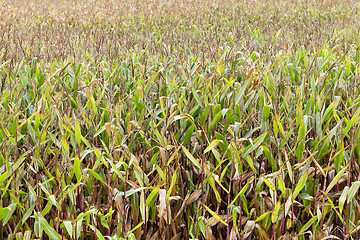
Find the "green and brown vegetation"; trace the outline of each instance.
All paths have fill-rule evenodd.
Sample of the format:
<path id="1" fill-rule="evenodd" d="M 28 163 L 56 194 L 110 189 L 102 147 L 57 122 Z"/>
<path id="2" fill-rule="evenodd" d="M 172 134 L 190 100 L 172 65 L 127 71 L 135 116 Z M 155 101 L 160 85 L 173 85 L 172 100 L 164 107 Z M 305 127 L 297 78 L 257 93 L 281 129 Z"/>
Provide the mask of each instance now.
<path id="1" fill-rule="evenodd" d="M 303 1 L 231 1 L 190 0 L 98 1 L 15 1 L 5 0 L 0 3 L 0 239 L 121 239 L 359 239 L 360 231 L 360 78 L 360 6 L 355 0 Z"/>

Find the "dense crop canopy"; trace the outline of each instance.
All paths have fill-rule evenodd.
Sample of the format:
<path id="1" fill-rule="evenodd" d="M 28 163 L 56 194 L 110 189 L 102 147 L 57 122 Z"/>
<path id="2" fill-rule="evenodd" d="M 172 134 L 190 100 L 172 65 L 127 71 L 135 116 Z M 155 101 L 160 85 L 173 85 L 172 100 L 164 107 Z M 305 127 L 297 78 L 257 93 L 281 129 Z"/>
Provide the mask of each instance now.
<path id="1" fill-rule="evenodd" d="M 55 1 L 46 6 L 40 1 L 3 2 L 0 12 L 0 158 L 0 213 L 1 239 L 105 239 L 106 235 L 113 239 L 277 239 L 281 237 L 304 239 L 340 238 L 358 239 L 360 232 L 359 192 L 360 122 L 360 77 L 359 5 L 352 1 L 328 1 L 324 2 L 274 1 L 270 4 L 259 1 L 135 1 L 85 2 Z"/>

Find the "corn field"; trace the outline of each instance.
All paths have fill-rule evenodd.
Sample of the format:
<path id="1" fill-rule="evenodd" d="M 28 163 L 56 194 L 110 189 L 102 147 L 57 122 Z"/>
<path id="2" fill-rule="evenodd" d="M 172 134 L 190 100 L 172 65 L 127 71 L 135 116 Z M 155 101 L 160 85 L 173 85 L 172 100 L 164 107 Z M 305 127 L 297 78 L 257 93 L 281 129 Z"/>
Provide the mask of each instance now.
<path id="1" fill-rule="evenodd" d="M 3 0 L 0 7 L 0 239 L 30 240 L 35 239 L 73 240 L 84 239 L 210 239 L 300 239 L 360 239 L 360 48 L 360 4 L 353 0 L 335 0 L 321 1 L 309 0 L 289 1 L 231 0 L 217 1 L 203 0 L 85 1 Z"/>

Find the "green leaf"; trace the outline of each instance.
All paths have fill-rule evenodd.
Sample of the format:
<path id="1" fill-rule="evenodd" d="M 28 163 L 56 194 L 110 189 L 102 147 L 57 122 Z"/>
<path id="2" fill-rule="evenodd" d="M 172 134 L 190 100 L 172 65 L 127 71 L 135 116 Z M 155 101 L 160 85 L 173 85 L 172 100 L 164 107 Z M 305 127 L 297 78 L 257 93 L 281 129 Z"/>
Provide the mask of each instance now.
<path id="1" fill-rule="evenodd" d="M 48 201 L 46 205 L 41 212 L 41 215 L 44 216 L 50 211 L 53 204 L 49 201 Z"/>
<path id="2" fill-rule="evenodd" d="M 275 191 L 275 187 L 273 185 L 267 178 L 263 176 L 264 177 L 262 177 L 266 185 L 273 191 Z"/>
<path id="3" fill-rule="evenodd" d="M 343 219 L 339 212 L 337 210 L 334 204 L 333 205 L 333 201 L 329 198 L 330 197 L 326 195 L 327 198 L 329 203 L 330 203 L 330 204 L 332 208 L 336 213 L 343 224 Z"/>
<path id="4" fill-rule="evenodd" d="M 149 187 L 140 187 L 136 189 L 131 189 L 126 191 L 126 193 L 125 198 L 126 198 L 134 194 L 143 190 L 145 190 Z M 118 199 L 119 197 L 124 195 L 124 192 L 119 192 L 119 194 L 118 192 L 114 198 L 114 200 Z"/>
<path id="5" fill-rule="evenodd" d="M 311 218 L 301 229 L 298 235 L 300 235 L 304 233 L 305 233 L 306 230 L 315 222 L 316 218 Z"/>
<path id="6" fill-rule="evenodd" d="M 108 161 L 110 164 L 113 170 L 114 170 L 118 177 L 124 181 L 125 181 L 125 179 L 119 171 L 117 167 L 113 162 L 113 161 L 109 159 Z M 121 166 L 123 163 L 125 163 L 120 161 Z"/>
<path id="7" fill-rule="evenodd" d="M 255 168 L 254 165 L 252 158 L 248 155 L 244 157 L 244 158 L 252 170 L 256 175 L 257 171 Z"/>
<path id="8" fill-rule="evenodd" d="M 7 225 L 6 224 L 10 219 L 16 208 L 17 203 L 16 205 L 16 203 L 14 203 L 10 204 L 7 208 L 9 210 L 6 215 L 4 219 L 3 220 L 3 225 Z"/>
<path id="9" fill-rule="evenodd" d="M 242 154 L 242 156 L 243 158 L 250 154 L 252 152 L 259 147 L 266 137 L 267 136 L 267 132 L 261 135 L 254 141 L 253 145 L 248 146 Z"/>
<path id="10" fill-rule="evenodd" d="M 173 188 L 176 183 L 177 179 L 177 172 L 175 169 L 175 172 L 173 174 L 170 186 L 168 190 L 167 191 L 165 199 L 166 203 L 168 203 L 169 198 Z"/>
<path id="11" fill-rule="evenodd" d="M 1 186 L 6 179 L 8 174 L 8 171 L 4 172 L 0 177 L 0 184 Z"/>
<path id="12" fill-rule="evenodd" d="M 96 212 L 94 208 L 92 207 L 91 209 L 85 212 L 80 213 L 76 219 L 73 221 L 77 222 L 81 220 L 91 214 L 95 214 Z"/>
<path id="13" fill-rule="evenodd" d="M 342 138 L 338 144 L 336 152 L 337 150 L 337 154 L 338 153 L 334 160 L 336 172 L 339 172 L 343 163 L 345 157 L 344 148 L 344 141 Z"/>
<path id="14" fill-rule="evenodd" d="M 78 145 L 79 147 L 81 143 L 81 130 L 80 125 L 78 120 L 76 120 L 75 123 L 75 135 L 76 141 Z"/>
<path id="15" fill-rule="evenodd" d="M 242 98 L 243 95 L 248 85 L 249 84 L 243 84 L 243 85 L 240 90 L 236 92 L 235 105 L 237 105 Z"/>
<path id="16" fill-rule="evenodd" d="M 280 130 L 281 134 L 282 134 L 283 138 L 286 138 L 285 132 L 282 125 L 281 120 L 280 122 L 279 118 L 277 114 L 275 114 L 274 119 L 274 128 L 275 126 L 277 130 L 275 131 L 277 131 L 276 135 L 278 134 L 278 130 Z"/>
<path id="17" fill-rule="evenodd" d="M 77 189 L 77 188 L 81 183 L 81 178 L 80 181 L 79 181 L 69 190 L 64 194 L 62 195 L 65 196 L 76 189 Z"/>
<path id="18" fill-rule="evenodd" d="M 222 153 L 225 153 L 228 147 L 228 144 L 225 137 L 221 134 L 219 132 L 215 132 L 215 135 L 216 137 L 219 141 L 219 148 L 221 149 Z"/>
<path id="19" fill-rule="evenodd" d="M 326 110 L 321 120 L 320 126 L 321 125 L 326 121 L 329 119 L 333 112 L 337 101 L 334 101 L 334 102 L 330 104 L 328 108 Z"/>
<path id="20" fill-rule="evenodd" d="M 182 140 L 182 144 L 184 145 L 188 144 L 188 143 L 194 132 L 196 128 L 196 127 L 193 123 L 186 131 L 186 132 Z"/>
<path id="21" fill-rule="evenodd" d="M 340 180 L 344 173 L 347 169 L 349 166 L 349 164 L 345 167 L 339 172 L 338 173 L 333 179 L 330 183 L 326 191 L 325 190 L 325 194 L 328 194 L 329 192 L 336 183 Z"/>
<path id="22" fill-rule="evenodd" d="M 278 218 L 278 215 L 281 205 L 280 201 L 278 201 L 277 204 L 276 204 L 274 209 L 272 213 L 271 219 L 272 223 L 275 223 Z"/>
<path id="23" fill-rule="evenodd" d="M 300 178 L 300 179 L 292 195 L 292 200 L 293 200 L 297 197 L 300 192 L 304 187 L 306 183 L 308 175 L 308 171 L 306 171 Z"/>
<path id="24" fill-rule="evenodd" d="M 329 147 L 330 141 L 328 137 L 326 137 L 321 146 L 318 153 L 317 157 L 319 160 L 329 151 Z"/>
<path id="25" fill-rule="evenodd" d="M 107 183 L 103 180 L 101 176 L 93 170 L 92 169 L 88 169 L 88 170 L 96 179 L 100 181 L 105 185 L 107 186 Z"/>
<path id="26" fill-rule="evenodd" d="M 83 219 L 78 220 L 80 221 L 75 222 L 76 232 L 76 240 L 78 240 L 80 238 L 83 227 L 82 229 L 82 223 Z M 74 232 L 74 239 L 75 237 L 75 230 Z"/>
<path id="27" fill-rule="evenodd" d="M 215 125 L 221 120 L 222 116 L 222 111 L 219 111 L 216 115 L 213 120 L 210 124 L 208 129 L 209 133 Z"/>
<path id="28" fill-rule="evenodd" d="M 221 140 L 215 139 L 214 139 L 208 147 L 204 150 L 204 154 L 210 151 L 215 148 L 215 147 L 219 145 L 220 141 Z"/>
<path id="29" fill-rule="evenodd" d="M 156 165 L 156 169 L 159 175 L 163 182 L 166 182 L 166 177 L 164 171 L 158 166 L 160 165 Z"/>
<path id="30" fill-rule="evenodd" d="M 80 160 L 77 154 L 75 157 L 73 169 L 74 169 L 74 172 L 77 179 L 77 181 L 79 181 L 81 177 L 80 162 Z"/>
<path id="31" fill-rule="evenodd" d="M 358 181 L 354 182 L 353 182 L 349 190 L 348 195 L 347 203 L 349 204 L 350 202 L 357 192 L 360 186 L 360 182 Z"/>
<path id="32" fill-rule="evenodd" d="M 262 144 L 263 151 L 266 157 L 269 161 L 273 170 L 275 171 L 279 170 L 278 169 L 277 163 L 271 153 L 269 148 L 267 146 L 263 145 Z"/>
<path id="33" fill-rule="evenodd" d="M 286 190 L 285 183 L 280 175 L 278 179 L 278 184 L 280 189 L 282 193 L 282 197 L 285 198 L 286 194 Z"/>
<path id="34" fill-rule="evenodd" d="M 218 202 L 221 202 L 221 198 L 219 193 L 216 188 L 215 181 L 213 177 L 210 177 L 209 182 L 209 183 L 213 190 L 215 194 L 215 196 Z"/>
<path id="35" fill-rule="evenodd" d="M 67 232 L 70 236 L 72 236 L 73 230 L 73 226 L 71 221 L 64 221 L 62 224 L 65 228 Z"/>
<path id="36" fill-rule="evenodd" d="M 18 206 L 19 207 L 25 210 L 25 209 L 21 203 L 20 202 L 18 198 L 11 192 L 9 192 L 10 197 L 13 199 L 13 200 Z"/>
<path id="37" fill-rule="evenodd" d="M 349 187 L 347 186 L 345 186 L 343 191 L 339 199 L 339 210 L 340 214 L 341 214 L 346 200 L 348 195 L 349 189 Z"/>
<path id="38" fill-rule="evenodd" d="M 353 116 L 350 121 L 348 121 L 346 126 L 344 130 L 343 131 L 344 134 L 346 135 L 349 131 L 354 125 L 356 123 L 358 116 L 359 118 L 360 113 L 360 109 L 359 107 Z"/>
<path id="39" fill-rule="evenodd" d="M 0 208 L 0 220 L 4 219 L 7 215 L 9 212 L 10 211 L 8 207 L 4 207 L 6 208 Z"/>
<path id="40" fill-rule="evenodd" d="M 31 215 L 35 207 L 36 203 L 35 202 L 32 206 L 31 205 L 29 209 L 27 209 L 27 210 L 23 216 L 22 220 L 22 224 L 24 224 Z"/>
<path id="41" fill-rule="evenodd" d="M 297 142 L 298 144 L 295 151 L 296 158 L 298 162 L 300 162 L 302 158 L 305 148 L 305 135 L 306 133 L 304 120 L 302 120 L 301 124 L 298 131 L 298 135 Z"/>
<path id="42" fill-rule="evenodd" d="M 63 150 L 63 154 L 66 155 L 69 153 L 69 147 L 66 139 L 66 135 L 65 134 L 62 136 L 61 145 Z"/>
<path id="43" fill-rule="evenodd" d="M 200 118 L 200 122 L 203 127 L 205 123 L 206 118 L 207 119 L 208 118 L 210 109 L 210 105 L 206 105 L 205 109 L 204 109 Z"/>
<path id="44" fill-rule="evenodd" d="M 134 231 L 142 226 L 144 222 L 141 222 L 130 231 L 126 234 L 125 238 L 129 237 L 130 234 Z"/>
<path id="45" fill-rule="evenodd" d="M 254 179 L 255 178 L 251 178 L 246 184 L 246 185 L 242 187 L 241 191 L 240 191 L 229 205 L 228 207 L 232 206 L 235 203 L 239 196 L 244 196 L 245 192 L 250 184 L 251 184 Z"/>
<path id="46" fill-rule="evenodd" d="M 60 235 L 55 231 L 53 227 L 50 226 L 43 216 L 42 217 L 40 213 L 36 213 L 35 211 L 34 215 L 36 220 L 39 221 L 41 228 L 43 229 L 50 239 L 56 240 L 60 240 L 62 239 Z"/>
<path id="47" fill-rule="evenodd" d="M 200 221 L 198 223 L 200 230 L 202 233 L 204 237 L 205 239 L 207 235 L 206 234 L 205 228 L 206 230 L 206 228 L 204 223 L 202 219 L 200 219 Z"/>
<path id="48" fill-rule="evenodd" d="M 99 240 L 104 239 L 105 239 L 103 235 L 101 234 L 100 230 L 99 230 L 92 225 L 90 223 L 88 226 L 95 232 L 97 237 Z"/>
<path id="49" fill-rule="evenodd" d="M 149 195 L 146 200 L 146 206 L 153 206 L 159 194 L 159 189 L 158 187 L 154 189 Z"/>
<path id="50" fill-rule="evenodd" d="M 29 150 L 27 151 L 20 156 L 16 162 L 12 165 L 10 170 L 9 175 L 12 175 L 21 165 L 28 156 L 28 154 L 33 150 Z"/>
<path id="51" fill-rule="evenodd" d="M 185 154 L 188 158 L 196 167 L 200 169 L 202 168 L 200 164 L 192 155 L 184 146 L 181 146 Z"/>

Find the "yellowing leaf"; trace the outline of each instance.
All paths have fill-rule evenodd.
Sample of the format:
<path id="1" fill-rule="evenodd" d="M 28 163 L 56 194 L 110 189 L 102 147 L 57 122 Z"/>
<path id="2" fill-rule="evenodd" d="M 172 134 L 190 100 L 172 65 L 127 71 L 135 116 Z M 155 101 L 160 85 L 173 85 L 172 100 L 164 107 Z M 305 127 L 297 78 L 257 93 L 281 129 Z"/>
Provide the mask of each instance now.
<path id="1" fill-rule="evenodd" d="M 219 145 L 220 141 L 221 140 L 216 139 L 214 140 L 213 140 L 209 146 L 204 150 L 204 153 L 206 153 L 213 149 L 217 146 Z"/>
<path id="2" fill-rule="evenodd" d="M 79 157 L 78 156 L 77 154 L 75 157 L 73 169 L 74 169 L 74 173 L 78 181 L 80 180 L 81 176 L 80 161 Z"/>
<path id="3" fill-rule="evenodd" d="M 255 221 L 256 222 L 258 222 L 264 219 L 270 214 L 273 212 L 269 211 L 267 212 L 266 212 L 259 216 Z"/>
<path id="4" fill-rule="evenodd" d="M 200 164 L 192 155 L 183 145 L 182 148 L 185 154 L 192 163 L 199 169 L 201 169 L 202 168 Z"/>
<path id="5" fill-rule="evenodd" d="M 278 179 L 278 181 L 279 187 L 282 193 L 282 197 L 285 197 L 286 195 L 286 190 L 285 183 L 282 178 L 281 175 Z"/>
<path id="6" fill-rule="evenodd" d="M 279 200 L 275 206 L 273 213 L 272 211 L 272 215 L 271 219 L 272 223 L 275 223 L 278 217 L 278 215 L 281 205 L 281 204 Z"/>
<path id="7" fill-rule="evenodd" d="M 76 141 L 78 145 L 79 147 L 81 143 L 81 132 L 80 125 L 78 120 L 76 120 L 75 123 L 75 135 Z"/>
<path id="8" fill-rule="evenodd" d="M 203 204 L 202 204 L 209 213 L 216 219 L 225 225 L 228 226 L 228 224 L 222 220 L 222 218 L 209 208 L 205 205 Z"/>
<path id="9" fill-rule="evenodd" d="M 330 190 L 331 190 L 333 186 L 335 186 L 336 183 L 340 180 L 344 173 L 347 169 L 349 166 L 349 164 L 345 167 L 339 172 L 337 174 L 333 179 L 328 186 L 328 187 L 325 192 L 326 195 Z"/>
<path id="10" fill-rule="evenodd" d="M 340 214 L 341 214 L 346 200 L 348 195 L 349 187 L 347 186 L 345 186 L 343 191 L 339 199 L 339 210 Z"/>
<path id="11" fill-rule="evenodd" d="M 270 180 L 264 177 L 263 178 L 263 179 L 266 185 L 273 191 L 275 191 L 275 187 L 273 185 L 270 181 Z"/>

